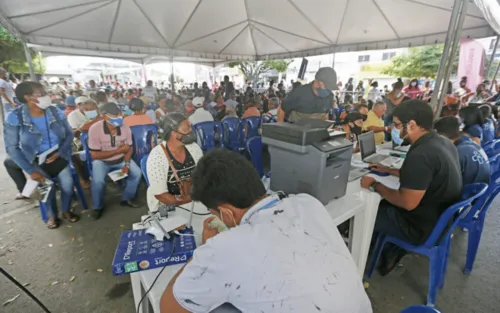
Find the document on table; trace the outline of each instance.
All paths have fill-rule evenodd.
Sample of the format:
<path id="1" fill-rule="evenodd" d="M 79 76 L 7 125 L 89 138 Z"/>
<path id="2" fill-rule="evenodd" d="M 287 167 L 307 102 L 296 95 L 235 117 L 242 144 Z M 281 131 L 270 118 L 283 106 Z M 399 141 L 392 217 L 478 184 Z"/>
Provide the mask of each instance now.
<path id="1" fill-rule="evenodd" d="M 123 173 L 122 170 L 123 169 L 119 169 L 108 173 L 108 176 L 115 182 L 124 178 L 128 177 L 128 174 Z"/>
<path id="2" fill-rule="evenodd" d="M 393 176 L 392 175 L 386 176 L 379 176 L 375 174 L 367 174 L 366 176 L 374 178 L 376 181 L 384 185 L 389 188 L 393 189 L 398 190 L 400 186 L 399 177 Z"/>
<path id="3" fill-rule="evenodd" d="M 56 151 L 60 148 L 59 147 L 57 143 L 54 147 L 52 147 L 46 151 L 38 155 L 39 165 L 44 164 L 46 160 L 48 155 L 49 155 L 55 151 Z"/>

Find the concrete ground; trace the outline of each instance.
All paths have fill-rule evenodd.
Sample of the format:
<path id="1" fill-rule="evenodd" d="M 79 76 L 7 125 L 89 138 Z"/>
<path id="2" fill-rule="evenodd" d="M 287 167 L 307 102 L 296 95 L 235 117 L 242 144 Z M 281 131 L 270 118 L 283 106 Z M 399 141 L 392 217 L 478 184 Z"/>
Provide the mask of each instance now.
<path id="1" fill-rule="evenodd" d="M 41 220 L 37 205 L 33 202 L 12 200 L 16 193 L 15 187 L 2 165 L 0 168 L 0 265 L 30 290 L 54 313 L 135 313 L 134 304 L 128 276 L 113 277 L 110 266 L 121 231 L 128 229 L 146 212 L 145 195 L 145 186 L 141 185 L 137 202 L 143 206 L 135 209 L 119 206 L 119 196 L 113 184 L 109 184 L 106 197 L 107 209 L 100 220 L 94 221 L 84 212 L 79 223 L 71 224 L 65 221 L 58 230 L 48 230 Z M 474 269 L 472 275 L 463 275 L 462 270 L 465 260 L 467 234 L 458 231 L 454 237 L 445 287 L 438 295 L 436 307 L 444 313 L 480 313 L 499 312 L 500 296 L 497 286 L 500 281 L 500 204 L 497 200 L 490 209 Z M 375 313 L 396 313 L 409 305 L 425 303 L 428 279 L 428 263 L 425 257 L 409 255 L 402 260 L 403 265 L 386 277 L 375 276 L 369 283 L 368 293 L 371 299 Z M 32 313 L 43 312 L 33 301 L 0 274 L 0 311 L 12 313 Z M 19 298 L 5 306 L 1 304 L 19 294 Z M 6 155 L 1 148 L 0 158 L 2 162 Z M 78 213 L 81 208 L 75 203 Z"/>

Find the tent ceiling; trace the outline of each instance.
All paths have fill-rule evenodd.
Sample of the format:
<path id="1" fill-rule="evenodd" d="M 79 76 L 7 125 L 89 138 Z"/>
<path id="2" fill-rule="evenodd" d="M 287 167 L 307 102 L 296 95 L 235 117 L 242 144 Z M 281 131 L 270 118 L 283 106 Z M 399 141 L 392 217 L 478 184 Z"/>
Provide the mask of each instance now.
<path id="1" fill-rule="evenodd" d="M 118 55 L 128 59 L 140 59 L 151 56 L 166 56 L 211 62 L 220 62 L 230 60 L 245 60 L 298 57 L 337 52 L 405 47 L 444 42 L 454 0 L 242 0 L 67 0 L 63 1 L 47 0 L 1 0 L 0 5 L 0 22 L 40 49 L 54 53 L 71 49 L 78 55 Z M 470 3 L 462 35 L 474 38 L 495 35 L 475 5 Z"/>

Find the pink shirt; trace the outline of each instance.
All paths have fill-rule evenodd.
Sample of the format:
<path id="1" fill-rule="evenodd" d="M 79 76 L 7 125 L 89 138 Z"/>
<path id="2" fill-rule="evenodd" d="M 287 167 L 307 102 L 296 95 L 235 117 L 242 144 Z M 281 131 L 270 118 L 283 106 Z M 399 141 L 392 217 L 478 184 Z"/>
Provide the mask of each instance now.
<path id="1" fill-rule="evenodd" d="M 88 146 L 90 150 L 99 151 L 110 151 L 118 149 L 121 145 L 125 144 L 131 146 L 133 145 L 132 138 L 132 134 L 129 126 L 124 124 L 119 129 L 118 127 L 116 136 L 111 136 L 108 125 L 104 120 L 101 120 L 92 125 L 89 130 L 88 135 Z M 102 161 L 110 161 L 117 160 L 124 157 L 124 154 L 122 153 L 109 158 Z"/>

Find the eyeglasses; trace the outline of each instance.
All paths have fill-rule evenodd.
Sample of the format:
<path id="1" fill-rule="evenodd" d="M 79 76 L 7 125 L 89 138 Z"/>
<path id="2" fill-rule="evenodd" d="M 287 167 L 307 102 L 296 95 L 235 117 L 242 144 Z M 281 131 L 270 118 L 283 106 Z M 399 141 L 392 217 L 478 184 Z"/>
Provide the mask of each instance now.
<path id="1" fill-rule="evenodd" d="M 399 123 L 393 122 L 391 125 L 391 127 L 394 127 L 398 129 L 406 127 L 407 124 L 405 123 Z"/>

